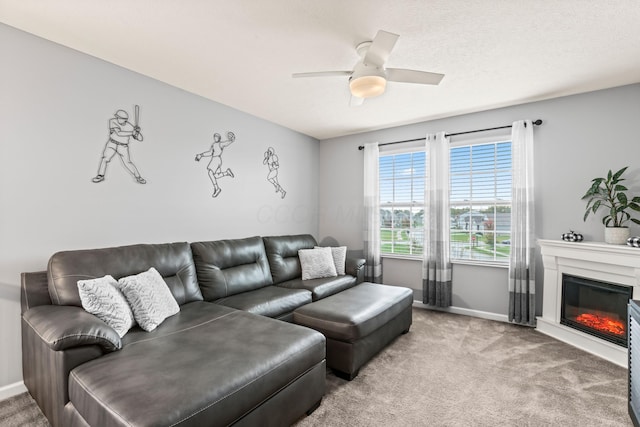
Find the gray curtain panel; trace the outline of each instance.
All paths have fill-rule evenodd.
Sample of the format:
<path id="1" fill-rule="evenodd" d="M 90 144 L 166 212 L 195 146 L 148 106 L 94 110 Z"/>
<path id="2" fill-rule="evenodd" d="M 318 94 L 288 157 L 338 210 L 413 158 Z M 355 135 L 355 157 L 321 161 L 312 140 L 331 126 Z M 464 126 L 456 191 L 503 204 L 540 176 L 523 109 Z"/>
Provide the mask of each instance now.
<path id="1" fill-rule="evenodd" d="M 439 307 L 447 307 L 451 305 L 452 293 L 451 268 L 451 263 L 441 263 L 437 261 L 430 261 L 427 263 L 428 277 L 423 279 L 423 303 Z"/>
<path id="2" fill-rule="evenodd" d="M 364 256 L 366 261 L 364 273 L 364 280 L 369 282 L 378 283 L 382 283 L 382 265 L 380 251 L 380 217 L 379 194 L 379 149 L 377 143 L 369 143 L 364 145 Z"/>
<path id="3" fill-rule="evenodd" d="M 449 180 L 449 141 L 444 132 L 427 135 L 425 148 L 429 162 L 425 179 L 425 220 L 423 262 L 422 268 L 423 290 L 423 303 L 440 307 L 447 307 L 451 305 L 452 293 L 452 269 L 450 259 L 450 239 Z"/>
<path id="4" fill-rule="evenodd" d="M 365 248 L 365 253 L 369 253 L 365 257 L 366 262 L 364 272 L 364 281 L 373 283 L 377 283 L 382 284 L 382 267 L 381 258 L 372 254 L 376 251 L 371 250 L 371 243 L 366 241 L 364 242 Z"/>
<path id="5" fill-rule="evenodd" d="M 535 312 L 535 219 L 533 169 L 533 126 L 530 120 L 521 120 L 513 123 L 512 128 L 512 200 L 511 223 L 511 248 L 509 270 L 509 299 L 508 318 L 510 322 L 531 326 L 536 325 Z"/>
<path id="6" fill-rule="evenodd" d="M 535 270 L 534 265 L 529 266 L 524 263 L 510 267 L 509 274 L 509 308 L 508 317 L 509 321 L 514 323 L 531 326 L 536 326 L 535 309 Z M 518 258 L 523 258 L 533 259 L 534 251 L 529 248 L 530 254 Z"/>

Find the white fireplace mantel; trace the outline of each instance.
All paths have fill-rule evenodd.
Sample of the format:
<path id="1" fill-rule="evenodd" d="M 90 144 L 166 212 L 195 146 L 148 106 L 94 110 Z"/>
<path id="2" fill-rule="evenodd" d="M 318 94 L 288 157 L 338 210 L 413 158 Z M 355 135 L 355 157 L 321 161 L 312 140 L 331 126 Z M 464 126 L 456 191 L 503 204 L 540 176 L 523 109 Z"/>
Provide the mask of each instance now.
<path id="1" fill-rule="evenodd" d="M 542 316 L 537 318 L 537 330 L 622 366 L 627 367 L 627 349 L 596 337 L 561 324 L 562 275 L 566 274 L 633 287 L 632 295 L 634 299 L 640 298 L 640 249 L 624 245 L 613 245 L 600 242 L 570 242 L 540 239 L 538 243 L 540 247 L 544 269 L 543 309 Z"/>

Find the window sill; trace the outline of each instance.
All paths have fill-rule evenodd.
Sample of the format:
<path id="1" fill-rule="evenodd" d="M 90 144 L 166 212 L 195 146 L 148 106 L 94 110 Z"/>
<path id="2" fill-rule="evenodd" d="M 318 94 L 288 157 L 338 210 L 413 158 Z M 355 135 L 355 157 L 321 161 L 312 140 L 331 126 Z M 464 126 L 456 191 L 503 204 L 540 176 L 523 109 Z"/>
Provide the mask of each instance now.
<path id="1" fill-rule="evenodd" d="M 487 267 L 500 268 L 504 268 L 509 269 L 509 263 L 490 261 L 468 260 L 455 259 L 451 261 L 453 265 L 454 264 L 467 265 Z"/>
<path id="2" fill-rule="evenodd" d="M 391 254 L 381 254 L 381 258 L 396 259 L 409 260 L 418 261 L 422 262 L 422 255 L 411 255 Z"/>
<path id="3" fill-rule="evenodd" d="M 469 260 L 465 260 L 455 259 L 450 262 L 453 264 L 468 265 L 481 267 L 504 268 L 509 268 L 509 263 L 487 261 Z M 388 259 L 394 259 L 414 261 L 422 262 L 422 256 L 409 255 L 389 254 L 381 254 L 381 258 Z"/>

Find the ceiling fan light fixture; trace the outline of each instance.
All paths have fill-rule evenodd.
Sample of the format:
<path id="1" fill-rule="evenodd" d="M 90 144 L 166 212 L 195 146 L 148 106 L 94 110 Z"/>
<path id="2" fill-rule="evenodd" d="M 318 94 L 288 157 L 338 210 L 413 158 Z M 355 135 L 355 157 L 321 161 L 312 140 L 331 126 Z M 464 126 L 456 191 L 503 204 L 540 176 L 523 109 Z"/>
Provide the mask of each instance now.
<path id="1" fill-rule="evenodd" d="M 373 75 L 363 76 L 354 79 L 352 78 L 349 83 L 350 89 L 352 95 L 361 98 L 368 98 L 380 95 L 385 91 L 386 84 L 386 80 L 384 77 Z"/>

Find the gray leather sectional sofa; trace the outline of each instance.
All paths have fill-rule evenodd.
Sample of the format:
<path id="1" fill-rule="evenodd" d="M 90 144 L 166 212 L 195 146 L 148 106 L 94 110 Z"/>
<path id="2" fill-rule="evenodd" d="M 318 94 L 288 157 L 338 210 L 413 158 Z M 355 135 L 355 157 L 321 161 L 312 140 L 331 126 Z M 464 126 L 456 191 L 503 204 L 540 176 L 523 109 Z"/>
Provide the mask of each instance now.
<path id="1" fill-rule="evenodd" d="M 23 373 L 25 385 L 53 426 L 130 426 L 289 425 L 318 406 L 325 392 L 326 360 L 326 339 L 320 332 L 290 323 L 295 309 L 352 287 L 362 281 L 364 260 L 347 260 L 345 276 L 301 281 L 301 267 L 297 255 L 298 249 L 313 248 L 317 243 L 311 235 L 295 235 L 188 243 L 144 244 L 111 248 L 58 252 L 51 257 L 47 271 L 22 274 L 22 317 Z M 122 337 L 103 322 L 83 309 L 76 281 L 111 275 L 116 279 L 145 271 L 151 267 L 159 271 L 180 307 L 179 313 L 167 319 L 150 333 L 135 327 Z"/>

